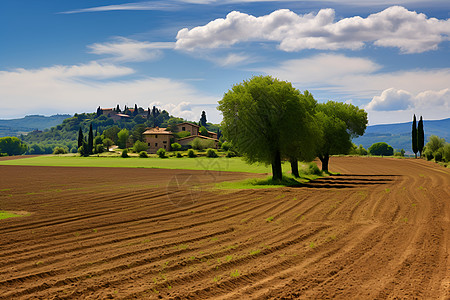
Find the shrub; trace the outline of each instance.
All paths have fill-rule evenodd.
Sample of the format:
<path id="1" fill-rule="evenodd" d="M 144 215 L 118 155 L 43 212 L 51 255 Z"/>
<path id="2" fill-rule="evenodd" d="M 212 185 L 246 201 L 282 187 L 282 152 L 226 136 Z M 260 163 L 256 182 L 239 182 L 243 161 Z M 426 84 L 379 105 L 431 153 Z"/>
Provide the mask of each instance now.
<path id="1" fill-rule="evenodd" d="M 177 152 L 176 156 L 177 158 L 181 158 L 184 156 L 179 152 Z"/>
<path id="2" fill-rule="evenodd" d="M 191 149 L 189 149 L 187 153 L 188 157 L 192 158 L 196 157 L 196 156 L 195 152 Z"/>
<path id="3" fill-rule="evenodd" d="M 360 144 L 358 148 L 356 149 L 356 153 L 359 155 L 364 156 L 368 154 L 368 151 Z"/>
<path id="4" fill-rule="evenodd" d="M 373 155 L 390 156 L 392 156 L 394 151 L 393 152 L 393 147 L 384 142 L 377 142 L 379 143 L 374 143 L 373 145 L 369 147 L 369 153 Z"/>
<path id="5" fill-rule="evenodd" d="M 128 153 L 127 149 L 124 149 L 121 154 L 121 157 L 124 158 L 128 158 L 129 156 L 128 157 Z"/>
<path id="6" fill-rule="evenodd" d="M 69 152 L 63 147 L 55 147 L 53 151 L 53 154 L 65 154 Z"/>
<path id="7" fill-rule="evenodd" d="M 177 151 L 181 149 L 181 145 L 178 143 L 173 143 L 171 144 L 171 148 L 173 151 Z"/>
<path id="8" fill-rule="evenodd" d="M 166 158 L 166 150 L 162 148 L 159 148 L 157 151 L 157 155 L 161 158 Z"/>
<path id="9" fill-rule="evenodd" d="M 446 162 L 450 162 L 450 143 L 446 143 L 443 149 L 443 157 Z"/>
<path id="10" fill-rule="evenodd" d="M 173 135 L 177 138 L 179 139 L 190 136 L 192 134 L 188 131 L 182 131 L 178 132 L 174 132 Z"/>
<path id="11" fill-rule="evenodd" d="M 318 167 L 316 163 L 310 163 L 308 166 L 307 174 L 308 172 L 308 174 L 317 175 L 321 175 L 322 173 L 322 172 Z"/>
<path id="12" fill-rule="evenodd" d="M 210 158 L 217 158 L 218 156 L 218 155 L 215 150 L 212 149 L 208 149 L 207 152 L 206 156 Z"/>
<path id="13" fill-rule="evenodd" d="M 406 150 L 402 149 L 401 150 L 394 153 L 394 156 L 397 156 L 404 157 L 405 151 Z"/>
<path id="14" fill-rule="evenodd" d="M 238 156 L 236 155 L 238 154 L 234 151 L 228 151 L 226 157 L 230 158 Z"/>
<path id="15" fill-rule="evenodd" d="M 74 146 L 70 149 L 70 153 L 77 153 L 78 150 L 76 146 Z"/>
<path id="16" fill-rule="evenodd" d="M 202 139 L 200 138 L 196 138 L 190 143 L 193 149 L 198 150 L 202 150 L 208 148 L 213 148 L 215 145 L 213 140 Z"/>
<path id="17" fill-rule="evenodd" d="M 435 135 L 431 135 L 427 144 L 426 143 L 426 147 L 432 151 L 433 153 L 437 151 L 440 148 L 444 147 L 445 143 L 445 139 L 443 138 L 439 138 L 439 137 Z"/>
<path id="18" fill-rule="evenodd" d="M 138 140 L 138 141 L 135 142 L 133 146 L 133 151 L 137 153 L 139 153 L 143 151 L 146 151 L 148 147 L 146 143 Z"/>
<path id="19" fill-rule="evenodd" d="M 209 136 L 208 131 L 204 126 L 201 126 L 199 130 L 199 134 L 203 136 L 207 137 Z"/>
<path id="20" fill-rule="evenodd" d="M 225 151 L 226 151 L 230 150 L 232 146 L 230 142 L 223 142 L 221 148 Z"/>
<path id="21" fill-rule="evenodd" d="M 443 161 L 443 147 L 440 148 L 434 152 L 433 153 L 434 158 L 436 162 L 440 162 Z"/>
<path id="22" fill-rule="evenodd" d="M 97 144 L 95 147 L 95 152 L 98 153 L 102 153 L 104 152 L 104 148 L 102 144 Z"/>
<path id="23" fill-rule="evenodd" d="M 425 151 L 424 149 L 423 154 L 424 156 L 428 161 L 433 159 L 434 155 L 433 157 L 433 153 L 429 148 L 425 147 Z"/>
<path id="24" fill-rule="evenodd" d="M 148 158 L 148 155 L 146 151 L 142 151 L 140 152 L 139 153 L 139 157 L 142 158 Z"/>

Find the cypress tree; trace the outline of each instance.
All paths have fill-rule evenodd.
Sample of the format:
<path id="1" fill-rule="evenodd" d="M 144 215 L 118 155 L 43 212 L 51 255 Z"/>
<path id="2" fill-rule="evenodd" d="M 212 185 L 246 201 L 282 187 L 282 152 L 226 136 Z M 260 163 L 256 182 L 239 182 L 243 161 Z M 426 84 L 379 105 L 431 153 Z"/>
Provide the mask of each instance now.
<path id="1" fill-rule="evenodd" d="M 116 111 L 118 113 L 122 112 L 121 111 L 119 105 L 120 104 L 117 104 Z"/>
<path id="2" fill-rule="evenodd" d="M 91 122 L 90 126 L 88 138 L 88 142 L 87 146 L 88 148 L 86 152 L 90 155 L 91 153 L 92 155 L 93 143 L 93 131 L 92 124 Z"/>
<path id="3" fill-rule="evenodd" d="M 84 137 L 83 134 L 81 127 L 79 128 L 78 143 L 78 148 L 80 148 L 83 144 Z"/>
<path id="4" fill-rule="evenodd" d="M 202 126 L 206 127 L 207 119 L 206 120 L 206 115 L 205 111 L 202 111 L 200 120 L 199 124 L 200 122 L 200 126 Z"/>
<path id="5" fill-rule="evenodd" d="M 418 146 L 418 137 L 416 123 L 416 117 L 414 113 L 412 128 L 412 149 L 415 155 L 415 158 L 417 158 Z"/>
<path id="6" fill-rule="evenodd" d="M 424 147 L 424 137 L 423 120 L 421 115 L 419 122 L 418 123 L 418 138 L 417 140 L 418 150 L 420 157 L 422 156 L 422 152 Z"/>
<path id="7" fill-rule="evenodd" d="M 136 103 L 134 107 L 133 116 L 139 115 L 138 114 L 138 108 Z"/>

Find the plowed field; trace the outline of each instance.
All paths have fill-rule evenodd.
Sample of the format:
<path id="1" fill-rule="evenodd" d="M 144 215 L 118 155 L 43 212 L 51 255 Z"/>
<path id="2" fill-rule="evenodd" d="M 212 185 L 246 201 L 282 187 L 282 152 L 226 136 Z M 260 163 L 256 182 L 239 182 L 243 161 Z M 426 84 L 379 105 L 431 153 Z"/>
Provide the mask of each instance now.
<path id="1" fill-rule="evenodd" d="M 0 166 L 0 210 L 30 212 L 29 216 L 0 220 L 0 299 L 74 299 L 85 298 L 152 299 L 163 298 L 186 299 L 270 299 L 274 298 L 405 299 L 450 299 L 450 171 L 429 162 L 411 159 L 365 158 L 332 158 L 330 168 L 342 175 L 323 178 L 299 188 L 262 189 L 233 191 L 214 190 L 203 184 L 224 180 L 241 179 L 256 175 L 148 169 L 82 168 Z"/>

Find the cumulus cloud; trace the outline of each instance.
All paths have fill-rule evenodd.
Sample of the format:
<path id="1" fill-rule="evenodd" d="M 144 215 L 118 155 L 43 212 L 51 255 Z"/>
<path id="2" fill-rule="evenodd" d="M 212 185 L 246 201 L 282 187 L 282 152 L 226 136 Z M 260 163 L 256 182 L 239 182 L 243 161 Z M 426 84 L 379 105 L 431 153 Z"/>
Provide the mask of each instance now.
<path id="1" fill-rule="evenodd" d="M 24 108 L 27 114 L 41 113 L 45 111 L 49 114 L 66 112 L 70 113 L 77 112 L 91 112 L 99 105 L 103 107 L 109 107 L 117 103 L 131 105 L 137 103 L 143 106 L 154 101 L 177 104 L 183 102 L 189 102 L 193 104 L 206 103 L 216 103 L 219 97 L 206 95 L 184 82 L 165 78 L 146 77 L 136 80 L 129 80 L 125 75 L 132 74 L 135 70 L 128 68 L 120 67 L 109 64 L 90 63 L 86 65 L 60 66 L 30 70 L 24 69 L 19 69 L 11 71 L 0 71 L 0 99 L 2 99 L 2 109 L 0 113 L 0 118 L 23 117 Z"/>
<path id="2" fill-rule="evenodd" d="M 286 9 L 277 10 L 268 15 L 258 17 L 235 11 L 228 14 L 225 19 L 216 19 L 205 25 L 190 29 L 186 28 L 181 29 L 177 35 L 176 49 L 193 50 L 197 48 L 212 48 L 227 47 L 240 42 L 253 41 L 274 41 L 279 43 L 279 49 L 286 51 L 300 51 L 306 49 L 335 50 L 342 49 L 360 49 L 367 43 L 373 43 L 378 46 L 399 48 L 402 53 L 418 53 L 436 49 L 441 42 L 449 40 L 450 30 L 450 20 L 439 20 L 435 18 L 429 18 L 423 14 L 408 10 L 399 6 L 392 6 L 378 13 L 370 15 L 366 18 L 356 16 L 335 21 L 335 11 L 331 9 L 322 9 L 316 14 L 312 13 L 300 15 Z"/>
<path id="3" fill-rule="evenodd" d="M 446 88 L 441 90 L 428 90 L 415 94 L 416 95 L 404 90 L 399 90 L 392 88 L 390 88 L 383 91 L 380 96 L 375 96 L 366 107 L 369 111 L 389 111 L 412 110 L 434 110 L 442 112 L 445 114 L 449 112 L 450 108 L 450 89 Z"/>
<path id="4" fill-rule="evenodd" d="M 91 53 L 101 55 L 110 55 L 112 56 L 111 60 L 115 62 L 137 62 L 151 60 L 158 58 L 162 55 L 161 49 L 170 49 L 174 47 L 174 43 L 170 42 L 143 42 L 121 37 L 117 37 L 115 42 L 105 43 L 96 43 L 88 46 Z"/>

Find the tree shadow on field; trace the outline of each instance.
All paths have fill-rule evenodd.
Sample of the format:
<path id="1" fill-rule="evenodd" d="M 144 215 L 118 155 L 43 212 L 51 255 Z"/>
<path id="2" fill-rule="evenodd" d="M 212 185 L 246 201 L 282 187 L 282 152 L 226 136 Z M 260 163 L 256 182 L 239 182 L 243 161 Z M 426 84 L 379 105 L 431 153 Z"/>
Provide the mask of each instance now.
<path id="1" fill-rule="evenodd" d="M 375 185 L 379 185 L 386 184 L 392 182 L 397 175 L 366 175 L 348 174 L 343 175 L 335 175 L 328 177 L 323 177 L 310 181 L 299 186 L 299 187 L 316 188 L 338 189 L 343 188 L 356 188 L 364 186 Z"/>

